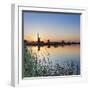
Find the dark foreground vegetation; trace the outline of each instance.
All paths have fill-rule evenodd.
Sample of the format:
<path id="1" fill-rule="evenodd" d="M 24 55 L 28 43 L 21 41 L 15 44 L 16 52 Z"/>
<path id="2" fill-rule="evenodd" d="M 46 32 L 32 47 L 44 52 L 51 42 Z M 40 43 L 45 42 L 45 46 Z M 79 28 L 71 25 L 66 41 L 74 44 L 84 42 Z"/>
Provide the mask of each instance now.
<path id="1" fill-rule="evenodd" d="M 32 51 L 28 51 L 27 47 L 24 47 L 24 68 L 23 66 L 24 70 L 23 73 L 23 77 L 33 77 L 48 76 L 57 76 L 72 75 L 79 75 L 80 73 L 79 66 L 74 64 L 72 61 L 69 63 L 66 62 L 66 63 L 62 65 L 62 66 L 57 63 L 58 64 L 53 65 L 49 58 L 49 54 L 48 53 L 46 57 L 45 58 L 42 54 L 43 57 L 41 61 L 41 59 L 38 59 L 38 57 L 37 53 L 36 53 L 31 50 Z"/>

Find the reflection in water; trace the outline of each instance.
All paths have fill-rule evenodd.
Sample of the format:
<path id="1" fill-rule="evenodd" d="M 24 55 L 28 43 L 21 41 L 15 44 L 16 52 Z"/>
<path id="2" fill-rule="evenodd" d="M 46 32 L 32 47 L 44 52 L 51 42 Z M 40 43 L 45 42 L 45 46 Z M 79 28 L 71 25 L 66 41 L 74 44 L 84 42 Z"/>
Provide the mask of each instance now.
<path id="1" fill-rule="evenodd" d="M 65 75 L 80 75 L 80 46 L 78 45 L 72 45 L 70 46 L 61 46 L 55 47 L 51 46 L 49 47 L 45 46 L 41 47 L 33 46 L 27 46 L 27 48 L 30 54 L 32 53 L 32 55 L 31 55 L 33 59 L 30 60 L 36 60 L 36 70 L 34 67 L 33 71 L 33 73 L 35 69 L 36 71 L 35 70 L 36 74 L 34 73 L 30 76 L 50 76 Z M 26 76 L 28 76 L 27 74 Z"/>

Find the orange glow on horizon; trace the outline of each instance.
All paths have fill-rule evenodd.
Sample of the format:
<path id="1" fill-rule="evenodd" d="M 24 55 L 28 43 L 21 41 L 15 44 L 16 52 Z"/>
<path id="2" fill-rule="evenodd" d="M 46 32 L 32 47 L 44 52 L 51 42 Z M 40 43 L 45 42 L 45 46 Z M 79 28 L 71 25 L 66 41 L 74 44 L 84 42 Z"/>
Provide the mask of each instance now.
<path id="1" fill-rule="evenodd" d="M 36 35 L 32 34 L 33 35 L 27 34 L 29 35 L 24 35 L 24 40 L 31 41 L 37 41 L 37 39 Z"/>
<path id="2" fill-rule="evenodd" d="M 63 36 L 57 36 L 57 37 L 50 35 L 50 36 L 47 34 L 41 34 L 40 32 L 39 36 L 41 40 L 42 41 L 47 42 L 47 40 L 54 41 L 63 41 L 61 40 L 68 41 L 80 41 L 80 37 L 79 36 L 75 36 L 74 34 L 74 36 L 70 35 L 62 37 Z M 24 35 L 24 40 L 31 41 L 37 41 L 37 34 L 26 34 L 28 35 Z"/>

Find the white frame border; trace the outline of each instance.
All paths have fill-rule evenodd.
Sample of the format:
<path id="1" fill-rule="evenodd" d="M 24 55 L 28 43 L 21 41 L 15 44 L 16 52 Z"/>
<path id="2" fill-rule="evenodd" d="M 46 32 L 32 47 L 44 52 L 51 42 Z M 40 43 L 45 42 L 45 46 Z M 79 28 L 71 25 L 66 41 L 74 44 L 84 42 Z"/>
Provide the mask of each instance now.
<path id="1" fill-rule="evenodd" d="M 11 38 L 12 38 L 11 41 L 12 46 L 11 55 L 11 85 L 14 86 L 26 86 L 35 85 L 45 84 L 46 83 L 42 82 L 49 79 L 52 81 L 52 80 L 56 78 L 57 79 L 61 82 L 60 83 L 78 82 L 83 82 L 87 81 L 87 61 L 86 63 L 85 58 L 83 50 L 85 44 L 84 43 L 83 39 L 84 35 L 84 31 L 86 28 L 86 19 L 87 13 L 85 7 L 84 9 L 82 8 L 76 8 L 74 9 L 65 7 L 65 6 L 62 8 L 44 7 L 32 6 L 20 4 L 19 5 L 17 4 L 12 4 L 11 11 L 12 11 L 11 20 L 12 18 L 11 23 L 11 31 L 12 29 Z M 22 64 L 22 10 L 26 10 L 41 11 L 45 11 L 60 12 L 75 13 L 81 13 L 81 18 L 80 25 L 81 23 L 80 32 L 80 39 L 82 39 L 81 41 L 80 54 L 81 56 L 80 55 L 81 63 L 81 75 L 79 76 L 62 76 L 50 77 L 52 76 L 48 77 L 35 77 L 24 79 L 22 81 L 22 70 L 21 66 L 22 68 L 21 62 Z M 43 80 L 43 81 L 41 81 L 41 84 L 40 81 L 42 78 L 46 78 L 44 79 Z M 40 84 L 39 84 L 38 84 L 38 80 L 39 82 Z M 50 79 L 51 77 L 53 79 Z"/>

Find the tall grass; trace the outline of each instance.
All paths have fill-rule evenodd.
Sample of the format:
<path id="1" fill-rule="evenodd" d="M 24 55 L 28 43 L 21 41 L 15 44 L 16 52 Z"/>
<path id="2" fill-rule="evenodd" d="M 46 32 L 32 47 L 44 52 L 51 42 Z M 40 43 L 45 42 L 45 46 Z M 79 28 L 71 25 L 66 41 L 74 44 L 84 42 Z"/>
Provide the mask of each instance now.
<path id="1" fill-rule="evenodd" d="M 70 63 L 66 63 L 62 65 L 62 66 L 57 63 L 58 64 L 53 65 L 52 62 L 53 61 L 50 61 L 49 55 L 47 51 L 47 56 L 42 55 L 42 59 L 38 59 L 38 57 L 37 53 L 33 52 L 33 50 L 28 51 L 27 47 L 26 46 L 24 49 L 24 77 L 31 77 L 46 76 L 57 76 L 72 75 L 79 75 L 80 73 L 80 69 L 78 72 L 78 68 L 79 66 L 74 64 L 72 61 Z"/>

